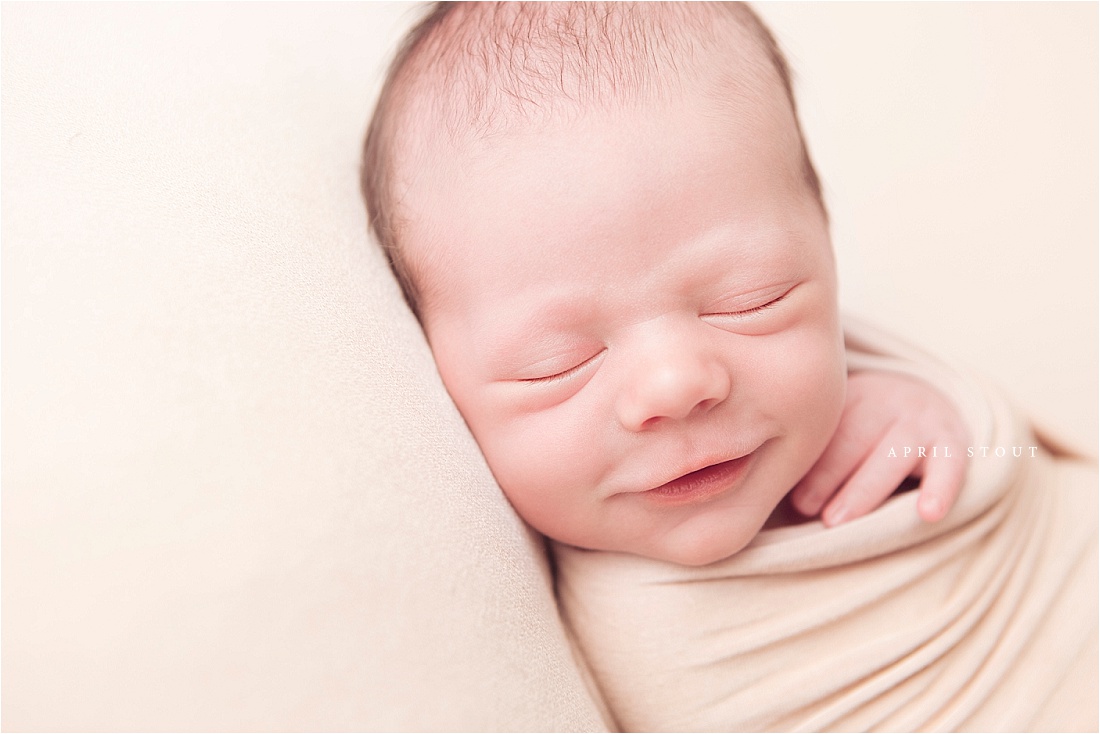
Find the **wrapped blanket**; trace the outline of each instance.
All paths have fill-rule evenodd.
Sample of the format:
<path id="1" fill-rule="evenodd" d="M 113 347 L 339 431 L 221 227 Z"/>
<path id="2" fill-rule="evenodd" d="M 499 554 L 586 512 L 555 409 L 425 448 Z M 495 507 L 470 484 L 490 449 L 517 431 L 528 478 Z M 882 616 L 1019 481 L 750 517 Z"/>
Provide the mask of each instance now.
<path id="1" fill-rule="evenodd" d="M 954 400 L 971 427 L 971 447 L 948 447 L 953 452 L 975 449 L 958 506 L 940 523 L 926 524 L 917 517 L 915 492 L 897 494 L 872 514 L 831 530 L 816 522 L 763 531 L 739 555 L 696 569 L 627 555 L 555 546 L 559 597 L 564 616 L 619 727 L 628 731 L 851 730 L 855 731 L 982 730 L 1097 730 L 1097 474 L 1094 462 L 1067 454 L 1034 433 L 995 391 L 866 326 L 851 323 L 846 331 L 851 369 L 875 367 L 917 375 L 938 386 Z"/>

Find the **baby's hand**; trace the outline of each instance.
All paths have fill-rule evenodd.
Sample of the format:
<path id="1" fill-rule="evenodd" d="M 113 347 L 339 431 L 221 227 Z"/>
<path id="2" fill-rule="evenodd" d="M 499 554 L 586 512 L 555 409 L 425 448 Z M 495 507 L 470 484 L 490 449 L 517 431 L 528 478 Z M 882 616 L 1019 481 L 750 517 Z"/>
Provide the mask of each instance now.
<path id="1" fill-rule="evenodd" d="M 953 505 L 962 486 L 967 466 L 963 449 L 968 443 L 966 427 L 952 405 L 932 387 L 916 379 L 885 372 L 864 371 L 849 375 L 846 405 L 838 428 L 821 457 L 795 487 L 790 498 L 795 509 L 809 517 L 821 512 L 824 525 L 834 526 L 866 514 L 884 502 L 908 476 L 920 476 L 918 512 L 923 520 L 932 522 L 941 519 Z M 927 457 L 918 456 L 917 447 L 925 447 Z M 943 458 L 944 446 L 950 448 L 951 458 Z M 931 457 L 933 445 L 938 448 L 937 457 Z M 904 447 L 911 447 L 910 456 L 904 456 Z M 896 456 L 889 456 L 892 447 Z"/>

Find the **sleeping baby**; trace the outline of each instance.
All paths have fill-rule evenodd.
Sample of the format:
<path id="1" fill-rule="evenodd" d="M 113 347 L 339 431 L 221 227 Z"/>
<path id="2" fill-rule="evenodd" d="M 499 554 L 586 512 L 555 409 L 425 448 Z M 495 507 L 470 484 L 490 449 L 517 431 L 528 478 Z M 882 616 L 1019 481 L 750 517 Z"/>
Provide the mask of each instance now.
<path id="1" fill-rule="evenodd" d="M 446 387 L 481 448 L 500 487 L 523 519 L 554 542 L 562 606 L 618 727 L 659 728 L 870 727 L 889 721 L 895 706 L 869 719 L 823 718 L 813 705 L 838 706 L 836 696 L 855 685 L 844 673 L 821 669 L 825 698 L 802 700 L 815 687 L 775 677 L 772 670 L 791 670 L 783 652 L 755 669 L 747 683 L 705 667 L 708 703 L 741 700 L 735 712 L 676 693 L 676 682 L 705 661 L 688 647 L 703 638 L 738 640 L 710 656 L 730 660 L 764 644 L 752 619 L 719 630 L 694 628 L 701 608 L 721 611 L 776 603 L 775 614 L 758 608 L 754 620 L 772 620 L 804 601 L 820 623 L 844 616 L 853 580 L 821 576 L 821 567 L 777 572 L 804 583 L 782 599 L 738 582 L 727 587 L 708 582 L 787 539 L 842 544 L 829 551 L 837 558 L 864 527 L 885 527 L 889 544 L 914 533 L 932 544 L 940 528 L 973 522 L 966 505 L 972 483 L 958 500 L 967 470 L 964 449 L 975 429 L 965 402 L 951 399 L 952 387 L 917 370 L 899 367 L 849 333 L 847 347 L 837 306 L 836 272 L 823 196 L 798 124 L 787 65 L 764 24 L 744 4 L 438 4 L 408 36 L 397 54 L 366 136 L 363 187 L 372 226 L 425 333 Z M 821 641 L 786 629 L 806 658 L 829 656 Z M 899 447 L 960 447 L 950 457 L 892 450 Z M 760 689 L 747 700 L 713 680 L 734 680 Z M 833 611 L 812 610 L 813 595 L 832 587 Z M 879 576 L 887 586 L 914 584 L 903 568 Z M 911 679 L 886 676 L 875 690 L 896 691 Z M 962 577 L 947 554 L 935 568 Z M 898 635 L 908 613 L 896 613 L 889 623 Z M 757 714 L 744 701 L 776 700 Z M 900 544 L 884 555 L 899 558 L 907 552 Z M 910 476 L 917 489 L 899 494 Z"/>

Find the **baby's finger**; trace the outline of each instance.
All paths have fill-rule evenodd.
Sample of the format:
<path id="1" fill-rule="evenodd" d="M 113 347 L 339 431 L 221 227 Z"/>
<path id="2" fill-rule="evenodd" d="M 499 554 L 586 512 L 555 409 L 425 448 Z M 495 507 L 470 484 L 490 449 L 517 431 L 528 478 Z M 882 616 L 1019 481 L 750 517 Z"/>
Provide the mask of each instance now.
<path id="1" fill-rule="evenodd" d="M 916 456 L 905 457 L 889 456 L 890 446 L 906 445 L 905 438 L 909 433 L 896 426 L 890 429 L 863 463 L 852 475 L 823 511 L 822 519 L 825 525 L 831 527 L 861 516 L 879 506 L 910 475 L 921 460 Z"/>
<path id="2" fill-rule="evenodd" d="M 922 519 L 928 522 L 935 522 L 943 518 L 954 504 L 960 493 L 965 480 L 967 462 L 960 454 L 955 456 L 931 458 L 925 460 L 919 490 L 918 513 Z"/>
<path id="3" fill-rule="evenodd" d="M 796 485 L 790 496 L 791 504 L 802 514 L 809 517 L 817 515 L 828 501 L 851 474 L 868 457 L 868 447 L 875 447 L 876 438 L 872 436 L 859 441 L 843 434 L 843 427 L 832 439 L 824 452 L 811 469 Z"/>

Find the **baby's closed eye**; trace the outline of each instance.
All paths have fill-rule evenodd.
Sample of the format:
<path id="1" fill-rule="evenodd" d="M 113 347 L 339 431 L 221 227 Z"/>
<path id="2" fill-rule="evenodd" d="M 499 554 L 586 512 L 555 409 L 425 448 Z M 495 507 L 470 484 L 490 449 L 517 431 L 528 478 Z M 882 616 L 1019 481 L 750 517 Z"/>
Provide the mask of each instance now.
<path id="1" fill-rule="evenodd" d="M 533 376 L 517 378 L 517 382 L 532 384 L 548 384 L 563 381 L 581 373 L 587 368 L 595 365 L 606 351 L 606 349 L 602 349 L 586 358 L 576 362 L 576 358 L 566 361 L 568 366 L 558 369 L 558 365 L 562 364 L 562 360 L 556 360 L 547 366 L 536 366 L 532 371 L 546 373 Z"/>
<path id="2" fill-rule="evenodd" d="M 787 283 L 724 299 L 706 308 L 700 317 L 713 325 L 730 330 L 754 329 L 767 327 L 771 312 L 788 300 L 796 288 L 796 284 Z"/>

